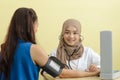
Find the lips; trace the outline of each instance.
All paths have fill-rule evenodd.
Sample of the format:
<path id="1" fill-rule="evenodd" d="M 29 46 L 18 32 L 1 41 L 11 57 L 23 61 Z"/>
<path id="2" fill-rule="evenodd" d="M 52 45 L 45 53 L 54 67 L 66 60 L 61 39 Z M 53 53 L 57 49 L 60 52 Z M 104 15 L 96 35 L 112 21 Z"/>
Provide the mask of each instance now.
<path id="1" fill-rule="evenodd" d="M 74 44 L 75 42 L 75 40 L 70 40 L 66 42 L 68 42 L 68 44 Z"/>
<path id="2" fill-rule="evenodd" d="M 74 42 L 76 40 L 70 39 L 66 41 L 70 42 Z"/>

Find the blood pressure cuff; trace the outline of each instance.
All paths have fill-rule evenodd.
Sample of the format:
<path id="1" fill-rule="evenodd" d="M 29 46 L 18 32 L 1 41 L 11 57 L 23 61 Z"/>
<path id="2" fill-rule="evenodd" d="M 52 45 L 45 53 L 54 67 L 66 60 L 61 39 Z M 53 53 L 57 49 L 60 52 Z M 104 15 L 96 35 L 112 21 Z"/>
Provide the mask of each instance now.
<path id="1" fill-rule="evenodd" d="M 64 64 L 55 57 L 53 56 L 49 57 L 49 58 L 46 64 L 44 64 L 46 65 L 42 67 L 42 73 L 45 71 L 46 72 L 52 76 L 55 77 L 59 76 L 65 66 Z"/>

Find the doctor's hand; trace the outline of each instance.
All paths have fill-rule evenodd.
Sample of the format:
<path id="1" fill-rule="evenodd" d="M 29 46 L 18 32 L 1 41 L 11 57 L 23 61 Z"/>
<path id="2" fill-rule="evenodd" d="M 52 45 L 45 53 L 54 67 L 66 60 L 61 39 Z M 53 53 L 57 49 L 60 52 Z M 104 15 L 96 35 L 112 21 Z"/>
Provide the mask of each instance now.
<path id="1" fill-rule="evenodd" d="M 89 67 L 89 71 L 92 72 L 99 72 L 100 71 L 100 67 L 99 69 L 95 64 L 91 64 Z"/>

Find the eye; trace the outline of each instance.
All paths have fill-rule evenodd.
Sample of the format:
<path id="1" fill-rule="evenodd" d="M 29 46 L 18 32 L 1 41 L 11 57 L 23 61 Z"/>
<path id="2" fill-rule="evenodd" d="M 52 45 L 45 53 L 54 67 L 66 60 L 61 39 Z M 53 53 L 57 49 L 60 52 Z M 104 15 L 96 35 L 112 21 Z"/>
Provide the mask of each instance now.
<path id="1" fill-rule="evenodd" d="M 78 32 L 74 32 L 74 34 L 80 34 Z"/>
<path id="2" fill-rule="evenodd" d="M 70 34 L 70 32 L 66 31 L 65 34 Z"/>

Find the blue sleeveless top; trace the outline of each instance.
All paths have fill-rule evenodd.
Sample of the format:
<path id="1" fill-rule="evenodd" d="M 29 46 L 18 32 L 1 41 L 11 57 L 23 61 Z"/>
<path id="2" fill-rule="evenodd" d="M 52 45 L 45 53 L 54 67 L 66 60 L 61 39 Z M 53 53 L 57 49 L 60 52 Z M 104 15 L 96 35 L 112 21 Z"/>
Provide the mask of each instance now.
<path id="1" fill-rule="evenodd" d="M 40 67 L 34 64 L 31 57 L 30 52 L 30 50 L 32 43 L 28 42 L 25 42 L 21 40 L 18 40 L 18 44 L 15 52 L 14 57 L 13 63 L 11 67 L 10 74 L 10 80 L 38 80 L 39 75 Z"/>

